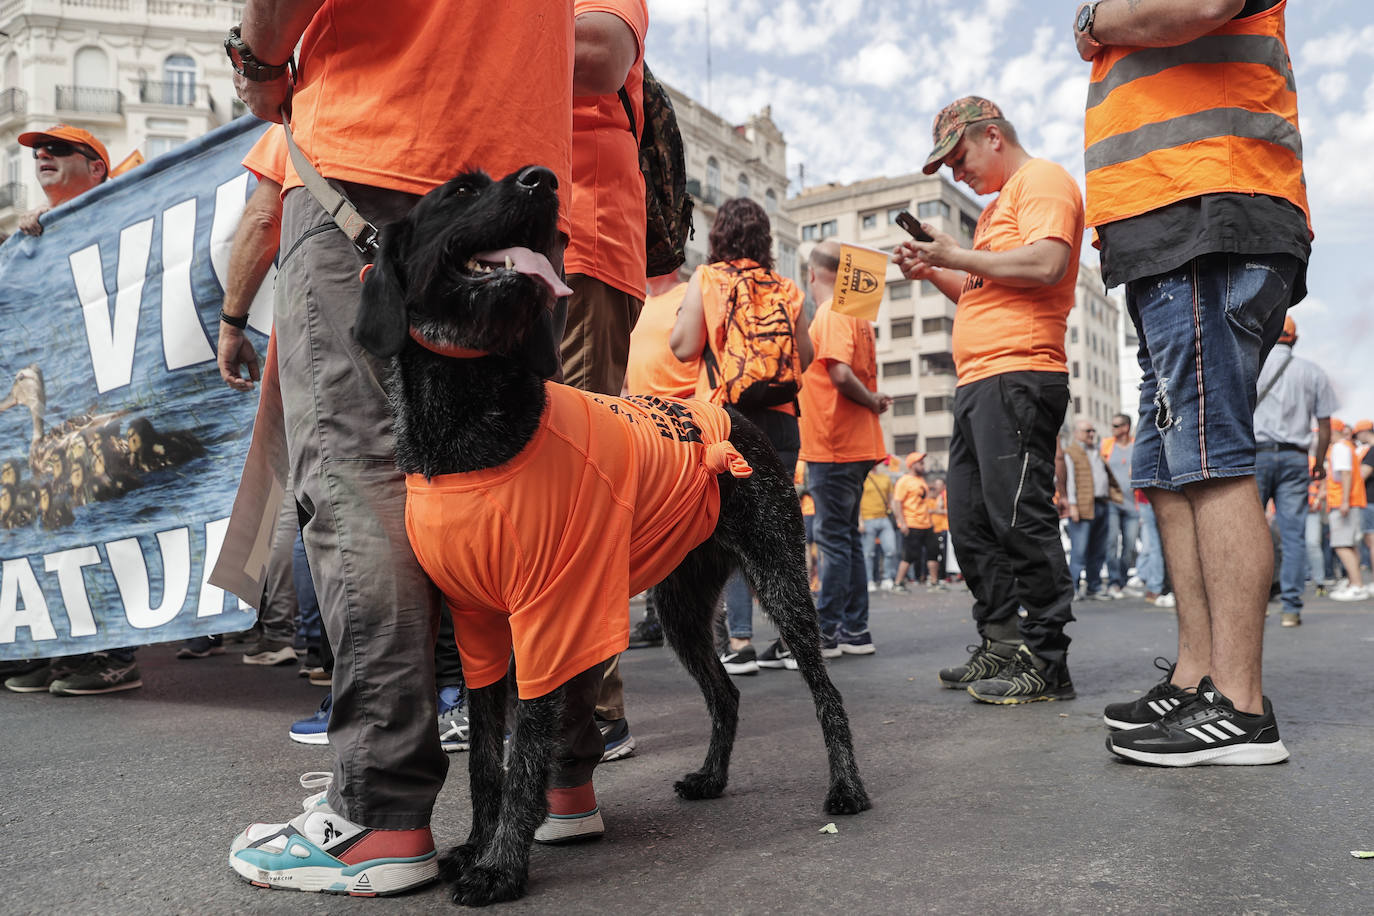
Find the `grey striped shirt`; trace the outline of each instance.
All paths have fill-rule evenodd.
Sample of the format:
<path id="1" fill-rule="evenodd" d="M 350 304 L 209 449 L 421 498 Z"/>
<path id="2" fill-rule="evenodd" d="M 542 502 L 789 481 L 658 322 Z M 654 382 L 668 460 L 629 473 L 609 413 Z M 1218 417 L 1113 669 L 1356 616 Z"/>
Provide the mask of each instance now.
<path id="1" fill-rule="evenodd" d="M 1340 405 L 1326 373 L 1313 362 L 1294 356 L 1265 398 L 1257 404 L 1254 416 L 1254 430 L 1257 443 L 1264 442 L 1293 445 L 1310 448 L 1313 441 L 1312 428 L 1317 418 L 1329 418 Z M 1279 344 L 1273 347 L 1260 372 L 1256 391 L 1263 393 L 1293 351 L 1291 345 Z"/>

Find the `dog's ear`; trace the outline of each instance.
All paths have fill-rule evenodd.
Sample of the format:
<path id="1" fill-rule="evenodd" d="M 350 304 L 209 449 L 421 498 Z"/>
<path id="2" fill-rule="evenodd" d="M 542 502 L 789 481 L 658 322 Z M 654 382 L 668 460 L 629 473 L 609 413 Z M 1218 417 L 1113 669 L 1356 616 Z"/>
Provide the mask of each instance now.
<path id="1" fill-rule="evenodd" d="M 401 351 L 409 330 L 409 321 L 406 305 L 407 284 L 403 271 L 402 252 L 407 245 L 411 234 L 410 221 L 402 220 L 386 226 L 381 230 L 377 258 L 366 274 L 353 332 L 355 338 L 362 347 L 380 358 L 390 358 Z"/>

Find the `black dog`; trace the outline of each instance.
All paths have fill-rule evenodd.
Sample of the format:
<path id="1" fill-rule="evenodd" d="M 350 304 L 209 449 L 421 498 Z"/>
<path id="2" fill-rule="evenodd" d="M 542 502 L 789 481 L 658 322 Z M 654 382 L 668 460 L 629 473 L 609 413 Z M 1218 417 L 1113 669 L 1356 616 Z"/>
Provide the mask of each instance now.
<path id="1" fill-rule="evenodd" d="M 355 334 L 372 353 L 394 357 L 388 388 L 394 413 L 398 465 L 402 471 L 430 478 L 496 468 L 513 460 L 531 442 L 553 390 L 544 380 L 556 370 L 557 349 L 549 310 L 560 282 L 545 266 L 475 261 L 479 253 L 523 249 L 546 257 L 555 250 L 558 203 L 555 176 L 545 168 L 529 166 L 496 182 L 478 171 L 460 175 L 423 198 L 408 217 L 383 229 L 379 258 L 367 278 Z M 847 716 L 820 654 L 817 620 L 805 573 L 803 525 L 792 484 L 763 433 L 733 410 L 729 441 L 754 469 L 746 480 L 720 474 L 720 513 L 715 528 L 654 591 L 667 640 L 704 694 L 713 725 L 704 765 L 674 784 L 683 799 L 717 798 L 724 790 L 737 723 L 739 694 L 716 655 L 712 630 L 717 599 L 731 570 L 741 568 L 790 649 L 813 696 L 829 757 L 830 783 L 823 809 L 834 814 L 855 814 L 871 806 L 856 768 Z M 521 897 L 526 888 L 530 844 L 547 811 L 545 794 L 558 741 L 563 689 L 518 704 L 506 771 L 502 764 L 508 680 L 470 691 L 472 830 L 465 844 L 444 855 L 443 872 L 458 903 L 478 905 Z"/>

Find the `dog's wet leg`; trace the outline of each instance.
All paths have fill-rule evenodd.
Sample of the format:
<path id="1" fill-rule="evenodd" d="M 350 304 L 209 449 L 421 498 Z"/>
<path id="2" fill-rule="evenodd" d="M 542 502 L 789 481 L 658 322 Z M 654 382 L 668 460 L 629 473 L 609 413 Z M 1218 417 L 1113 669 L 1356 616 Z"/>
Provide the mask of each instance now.
<path id="1" fill-rule="evenodd" d="M 489 844 L 496 829 L 503 793 L 503 758 L 508 682 L 504 679 L 490 686 L 468 691 L 470 750 L 468 756 L 472 819 L 470 833 L 465 843 L 450 850 L 440 858 L 440 878 L 450 884 L 476 861 Z"/>
<path id="2" fill-rule="evenodd" d="M 456 878 L 452 886 L 454 903 L 473 906 L 517 899 L 525 894 L 528 877 L 529 854 L 535 832 L 547 814 L 546 790 L 558 741 L 563 699 L 561 689 L 539 698 L 519 701 L 495 830 L 478 859 Z"/>
<path id="3" fill-rule="evenodd" d="M 724 791 L 737 726 L 739 693 L 724 669 L 716 652 L 713 629 L 717 602 L 730 568 L 727 558 L 714 541 L 709 540 L 693 550 L 667 579 L 655 588 L 654 596 L 661 623 L 668 642 L 689 674 L 694 678 L 703 693 L 712 724 L 707 755 L 701 769 L 685 776 L 673 785 L 679 797 L 692 800 L 718 797 Z"/>

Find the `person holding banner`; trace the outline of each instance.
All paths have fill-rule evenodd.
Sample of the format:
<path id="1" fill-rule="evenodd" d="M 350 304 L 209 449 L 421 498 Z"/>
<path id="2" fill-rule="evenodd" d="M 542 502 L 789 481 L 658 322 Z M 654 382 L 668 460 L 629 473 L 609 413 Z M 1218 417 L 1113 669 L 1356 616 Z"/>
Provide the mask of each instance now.
<path id="1" fill-rule="evenodd" d="M 999 193 L 981 214 L 970 250 L 930 225 L 923 226 L 935 241 L 902 243 L 893 256 L 908 279 L 929 280 L 958 305 L 952 345 L 958 376 L 947 482 L 950 531 L 956 558 L 974 597 L 973 615 L 981 640 L 966 662 L 939 672 L 944 687 L 965 688 L 978 700 L 1002 705 L 1075 697 L 1066 659 L 1073 593 L 1053 502 L 1056 440 L 1070 398 L 1064 343 L 1068 312 L 1073 308 L 1084 216 L 1081 192 L 1067 171 L 1050 161 L 1031 157 L 996 104 L 971 95 L 946 106 L 934 120 L 934 147 L 922 169 L 928 175 L 945 165 L 977 194 Z"/>
<path id="2" fill-rule="evenodd" d="M 701 361 L 695 397 L 736 407 L 766 434 L 790 475 L 795 469 L 800 442 L 796 401 L 803 374 L 813 357 L 803 294 L 791 280 L 773 271 L 771 226 L 764 208 L 748 198 L 732 198 L 721 204 L 709 234 L 708 264 L 700 266 L 689 281 L 668 345 L 681 362 Z M 752 596 L 743 574 L 737 570 L 725 584 L 729 639 L 721 660 L 729 674 L 757 675 L 761 659 L 752 644 Z M 787 659 L 763 658 L 767 668 Z"/>
<path id="3" fill-rule="evenodd" d="M 800 394 L 801 458 L 807 462 L 816 509 L 815 536 L 822 557 L 820 594 L 817 603 L 823 657 L 874 654 L 876 650 L 869 630 L 869 598 L 859 515 L 865 478 L 876 463 L 885 462 L 887 453 L 878 416 L 889 408 L 893 399 L 877 390 L 876 338 L 870 320 L 838 310 L 833 301 L 843 248 L 831 238 L 814 247 L 808 258 L 808 287 L 819 306 L 809 329 L 816 357 L 806 371 Z"/>
<path id="4" fill-rule="evenodd" d="M 299 875 L 329 869 L 341 889 L 370 894 L 394 894 L 435 880 L 439 865 L 429 821 L 448 767 L 437 733 L 434 650 L 442 601 L 409 547 L 404 525 L 405 483 L 395 463 L 390 411 L 382 387 L 383 364 L 352 338 L 368 246 L 353 244 L 292 170 L 284 183 L 282 249 L 274 318 L 291 484 L 303 511 L 305 544 L 335 659 L 328 740 L 336 755 L 331 778 L 302 783 L 316 790 L 289 824 L 254 824 L 239 834 L 230 848 L 230 864 L 241 877 L 259 885 L 300 889 Z M 568 235 L 574 45 L 573 0 L 515 0 L 471 5 L 457 19 L 449 5 L 420 0 L 396 0 L 379 19 L 374 5 L 351 0 L 248 0 L 241 24 L 226 40 L 238 93 L 255 115 L 277 122 L 288 105 L 295 141 L 315 171 L 338 187 L 373 226 L 396 220 L 465 164 L 499 176 L 536 162 L 554 171 L 563 200 L 558 230 Z M 556 373 L 559 359 L 550 323 L 547 374 Z M 299 83 L 285 64 L 300 45 Z"/>

